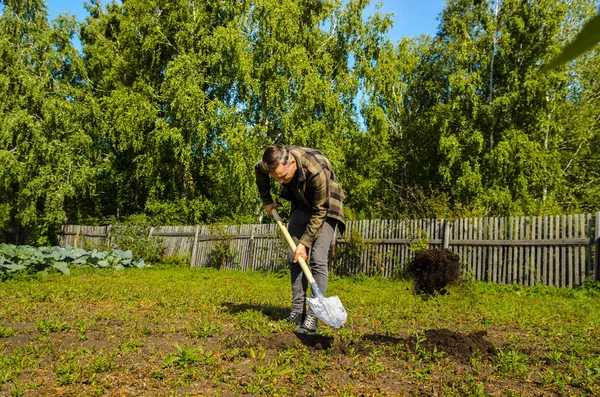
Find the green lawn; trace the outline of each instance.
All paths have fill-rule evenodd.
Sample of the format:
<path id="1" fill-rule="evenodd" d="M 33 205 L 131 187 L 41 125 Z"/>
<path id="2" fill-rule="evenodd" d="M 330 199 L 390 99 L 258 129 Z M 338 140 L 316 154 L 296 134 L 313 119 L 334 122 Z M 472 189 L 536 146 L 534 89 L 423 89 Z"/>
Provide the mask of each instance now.
<path id="1" fill-rule="evenodd" d="M 289 275 L 166 267 L 149 269 L 105 270 L 75 270 L 71 276 L 58 275 L 4 281 L 0 285 L 0 396 L 236 396 L 253 395 L 276 396 L 488 396 L 600 396 L 600 291 L 596 288 L 575 290 L 538 287 L 532 288 L 473 283 L 451 288 L 449 294 L 425 300 L 413 295 L 410 282 L 362 278 L 332 279 L 327 296 L 338 295 L 348 312 L 348 323 L 339 331 L 322 324 L 317 337 L 297 338 L 293 327 L 280 321 L 288 314 L 290 296 Z"/>

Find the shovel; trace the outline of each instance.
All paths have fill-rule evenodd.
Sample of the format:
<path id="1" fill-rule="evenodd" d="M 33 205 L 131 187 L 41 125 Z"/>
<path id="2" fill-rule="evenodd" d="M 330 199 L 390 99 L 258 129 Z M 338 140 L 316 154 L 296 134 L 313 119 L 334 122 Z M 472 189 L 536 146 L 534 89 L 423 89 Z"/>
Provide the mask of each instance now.
<path id="1" fill-rule="evenodd" d="M 347 319 L 347 313 L 338 297 L 336 296 L 325 298 L 318 286 L 308 266 L 303 258 L 299 256 L 298 261 L 310 285 L 313 297 L 307 299 L 310 306 L 317 317 L 327 324 L 335 328 L 339 328 L 344 325 Z M 284 235 L 289 245 L 294 253 L 296 249 L 296 245 L 276 210 L 273 208 L 272 213 L 277 223 Z"/>

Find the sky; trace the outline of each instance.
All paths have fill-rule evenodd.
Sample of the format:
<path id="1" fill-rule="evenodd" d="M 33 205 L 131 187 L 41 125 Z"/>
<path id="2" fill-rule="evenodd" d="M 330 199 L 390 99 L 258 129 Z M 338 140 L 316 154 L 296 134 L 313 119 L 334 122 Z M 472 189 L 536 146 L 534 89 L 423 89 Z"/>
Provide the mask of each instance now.
<path id="1" fill-rule="evenodd" d="M 445 0 L 388 0 L 379 2 L 382 4 L 381 12 L 385 14 L 393 14 L 394 27 L 389 33 L 390 39 L 395 42 L 405 37 L 412 37 L 427 34 L 434 35 L 437 29 L 439 23 L 438 18 L 445 5 Z M 83 5 L 85 0 L 47 0 L 49 14 L 51 19 L 55 18 L 59 13 L 66 12 L 70 14 L 75 14 L 77 19 L 82 21 L 88 14 Z M 374 13 L 377 0 L 371 0 L 371 5 L 366 9 L 366 14 Z M 110 1 L 103 0 L 104 5 Z"/>

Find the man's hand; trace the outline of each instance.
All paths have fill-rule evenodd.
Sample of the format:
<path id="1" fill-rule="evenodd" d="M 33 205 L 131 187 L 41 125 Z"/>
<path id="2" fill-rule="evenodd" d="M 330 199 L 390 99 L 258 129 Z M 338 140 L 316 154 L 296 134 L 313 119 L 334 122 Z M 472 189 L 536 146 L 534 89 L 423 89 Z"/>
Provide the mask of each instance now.
<path id="1" fill-rule="evenodd" d="M 264 206 L 264 210 L 271 216 L 273 215 L 272 213 L 273 209 L 277 209 L 277 205 L 274 203 L 272 203 Z"/>
<path id="2" fill-rule="evenodd" d="M 305 246 L 301 243 L 300 242 L 297 246 L 295 253 L 295 255 L 293 261 L 295 263 L 297 263 L 299 257 L 302 257 L 306 262 L 307 256 L 307 251 Z"/>

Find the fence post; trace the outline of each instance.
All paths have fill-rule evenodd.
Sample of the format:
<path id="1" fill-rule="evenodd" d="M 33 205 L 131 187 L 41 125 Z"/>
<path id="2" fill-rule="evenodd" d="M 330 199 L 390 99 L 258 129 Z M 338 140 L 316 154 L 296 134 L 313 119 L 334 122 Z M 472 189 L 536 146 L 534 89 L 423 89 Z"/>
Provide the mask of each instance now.
<path id="1" fill-rule="evenodd" d="M 444 249 L 448 249 L 449 248 L 450 232 L 450 222 L 447 218 L 444 222 L 443 242 L 443 247 Z"/>
<path id="2" fill-rule="evenodd" d="M 79 225 L 77 225 L 76 228 L 76 234 L 74 238 L 74 241 L 73 248 L 78 248 L 78 244 L 80 235 L 81 226 Z"/>
<path id="3" fill-rule="evenodd" d="M 595 243 L 594 266 L 594 273 L 593 278 L 595 282 L 599 281 L 600 277 L 600 212 L 596 212 L 595 223 Z"/>
<path id="4" fill-rule="evenodd" d="M 194 239 L 191 249 L 190 266 L 190 267 L 194 267 L 196 260 L 197 243 L 200 229 L 200 228 L 199 224 L 198 226 L 197 224 L 195 232 Z"/>
<path id="5" fill-rule="evenodd" d="M 110 235 L 112 226 L 113 225 L 109 224 L 104 228 L 106 228 L 105 233 L 105 245 L 109 247 L 113 247 L 112 246 L 110 242 Z"/>
<path id="6" fill-rule="evenodd" d="M 251 225 L 251 233 L 248 246 L 248 262 L 246 265 L 246 269 L 249 270 L 254 270 L 253 267 L 253 262 L 254 242 L 254 225 Z"/>

